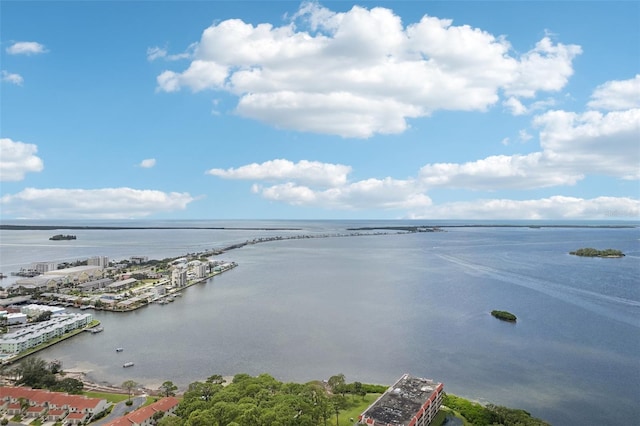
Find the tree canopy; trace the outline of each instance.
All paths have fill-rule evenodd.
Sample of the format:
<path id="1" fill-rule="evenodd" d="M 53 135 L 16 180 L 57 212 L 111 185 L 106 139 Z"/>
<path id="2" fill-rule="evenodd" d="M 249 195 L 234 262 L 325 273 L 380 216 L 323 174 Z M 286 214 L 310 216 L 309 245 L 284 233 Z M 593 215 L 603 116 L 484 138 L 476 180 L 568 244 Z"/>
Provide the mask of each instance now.
<path id="1" fill-rule="evenodd" d="M 572 255 L 587 257 L 621 257 L 625 256 L 624 253 L 619 250 L 609 248 L 609 249 L 600 250 L 593 248 L 581 248 L 577 250 L 569 253 Z"/>

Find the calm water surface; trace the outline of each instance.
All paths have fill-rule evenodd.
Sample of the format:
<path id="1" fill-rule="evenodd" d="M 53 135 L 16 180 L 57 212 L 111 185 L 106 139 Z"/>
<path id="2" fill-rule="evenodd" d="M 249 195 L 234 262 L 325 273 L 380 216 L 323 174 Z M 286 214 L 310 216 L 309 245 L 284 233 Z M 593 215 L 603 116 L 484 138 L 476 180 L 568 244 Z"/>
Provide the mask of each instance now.
<path id="1" fill-rule="evenodd" d="M 168 305 L 154 305 L 125 314 L 95 312 L 106 329 L 102 334 L 78 336 L 39 353 L 45 359 L 60 359 L 66 369 L 87 369 L 95 380 L 116 384 L 131 379 L 153 388 L 168 379 L 182 387 L 213 374 L 268 373 L 282 381 L 306 381 L 343 373 L 349 381 L 391 383 L 405 372 L 442 381 L 449 392 L 480 401 L 523 408 L 556 425 L 638 425 L 640 407 L 640 229 L 524 228 L 447 228 L 447 232 L 285 240 L 246 246 L 219 257 L 238 262 L 239 267 L 183 292 L 183 297 Z M 68 261 L 103 254 L 115 260 L 143 254 L 155 258 L 173 257 L 264 236 L 309 234 L 322 235 L 343 232 L 352 222 L 223 223 L 213 226 L 298 227 L 303 231 L 213 230 L 167 230 L 73 231 L 78 240 L 49 243 L 50 231 L 0 231 L 0 271 L 7 273 L 36 260 Z M 628 255 L 621 259 L 588 259 L 567 255 L 570 250 L 585 247 L 620 249 Z M 517 325 L 501 322 L 488 315 L 491 309 L 505 309 L 518 315 Z M 122 369 L 125 361 L 136 362 L 133 368 Z"/>

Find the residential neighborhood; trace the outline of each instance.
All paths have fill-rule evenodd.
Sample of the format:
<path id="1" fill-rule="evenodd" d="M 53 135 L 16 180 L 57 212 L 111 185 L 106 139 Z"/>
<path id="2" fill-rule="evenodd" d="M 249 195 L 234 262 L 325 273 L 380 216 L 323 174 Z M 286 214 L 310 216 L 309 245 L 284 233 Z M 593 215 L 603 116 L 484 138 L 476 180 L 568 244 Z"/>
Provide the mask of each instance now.
<path id="1" fill-rule="evenodd" d="M 110 417 L 109 412 L 116 412 L 115 408 L 116 404 L 109 403 L 106 399 L 88 397 L 25 387 L 3 386 L 0 390 L 0 418 L 15 421 L 20 418 L 19 423 L 27 424 L 38 418 L 42 424 L 78 425 L 91 423 L 95 420 L 104 419 L 100 424 L 104 426 L 151 426 L 161 417 L 173 414 L 179 402 L 176 397 L 167 397 L 161 398 L 154 402 L 120 416 Z M 147 399 L 142 397 L 141 402 Z"/>

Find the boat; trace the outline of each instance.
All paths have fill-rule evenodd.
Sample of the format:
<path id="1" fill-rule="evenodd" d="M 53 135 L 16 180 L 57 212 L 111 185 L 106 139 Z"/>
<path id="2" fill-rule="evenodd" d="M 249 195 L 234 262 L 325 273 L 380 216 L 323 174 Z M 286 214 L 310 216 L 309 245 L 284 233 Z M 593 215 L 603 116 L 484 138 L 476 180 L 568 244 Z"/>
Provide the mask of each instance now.
<path id="1" fill-rule="evenodd" d="M 133 362 L 127 362 L 123 364 L 123 368 L 131 367 L 135 365 L 134 364 Z"/>
<path id="2" fill-rule="evenodd" d="M 120 347 L 118 347 L 117 349 L 116 347 L 116 352 L 122 352 L 124 349 Z"/>
<path id="3" fill-rule="evenodd" d="M 97 327 L 90 330 L 92 334 L 94 334 L 102 332 L 104 329 L 104 328 L 100 326 L 101 327 Z"/>

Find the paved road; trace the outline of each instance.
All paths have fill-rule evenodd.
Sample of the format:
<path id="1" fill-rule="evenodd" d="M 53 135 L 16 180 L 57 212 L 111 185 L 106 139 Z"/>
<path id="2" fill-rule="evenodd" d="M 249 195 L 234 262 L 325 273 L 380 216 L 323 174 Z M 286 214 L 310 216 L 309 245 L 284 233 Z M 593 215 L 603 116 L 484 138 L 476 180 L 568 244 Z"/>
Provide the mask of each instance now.
<path id="1" fill-rule="evenodd" d="M 146 396 L 138 396 L 131 399 L 133 403 L 131 406 L 127 406 L 125 401 L 116 404 L 111 411 L 109 415 L 97 421 L 90 424 L 92 426 L 100 426 L 117 418 L 124 416 L 126 412 L 130 412 L 135 410 L 146 402 Z"/>

